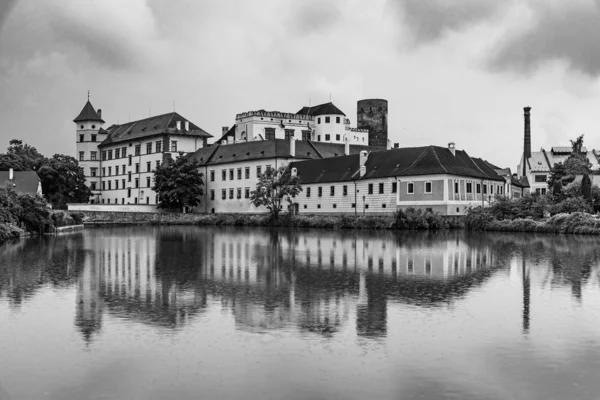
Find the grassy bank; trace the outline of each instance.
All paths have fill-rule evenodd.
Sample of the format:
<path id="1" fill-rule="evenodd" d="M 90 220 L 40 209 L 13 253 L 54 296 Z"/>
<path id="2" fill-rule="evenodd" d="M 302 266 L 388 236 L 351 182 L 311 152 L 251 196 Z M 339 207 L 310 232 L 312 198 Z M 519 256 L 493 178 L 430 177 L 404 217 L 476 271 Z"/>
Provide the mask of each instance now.
<path id="1" fill-rule="evenodd" d="M 582 212 L 577 212 L 573 213 L 563 213 L 555 215 L 546 219 L 538 220 L 530 218 L 522 218 L 511 220 L 498 220 L 492 219 L 479 224 L 475 227 L 471 226 L 469 222 L 465 223 L 468 229 L 482 231 L 519 232 L 551 233 L 574 234 L 587 234 L 600 235 L 600 216 Z"/>

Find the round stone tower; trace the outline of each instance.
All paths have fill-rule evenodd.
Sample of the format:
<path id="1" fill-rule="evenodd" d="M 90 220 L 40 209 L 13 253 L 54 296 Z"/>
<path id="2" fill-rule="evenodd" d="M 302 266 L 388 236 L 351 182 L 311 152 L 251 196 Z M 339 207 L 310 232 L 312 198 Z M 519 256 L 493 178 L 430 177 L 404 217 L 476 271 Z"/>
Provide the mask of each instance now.
<path id="1" fill-rule="evenodd" d="M 387 147 L 388 131 L 387 127 L 388 119 L 388 101 L 383 99 L 366 99 L 357 101 L 357 129 L 369 129 L 369 146 L 376 146 Z"/>

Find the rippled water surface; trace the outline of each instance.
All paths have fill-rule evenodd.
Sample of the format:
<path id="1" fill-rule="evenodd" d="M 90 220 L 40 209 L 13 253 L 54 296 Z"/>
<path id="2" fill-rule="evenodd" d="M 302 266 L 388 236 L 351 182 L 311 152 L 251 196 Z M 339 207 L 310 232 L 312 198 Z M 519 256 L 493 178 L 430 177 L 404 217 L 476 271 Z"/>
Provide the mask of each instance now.
<path id="1" fill-rule="evenodd" d="M 178 227 L 133 227 L 89 230 L 65 236 L 34 238 L 0 246 L 0 399 L 502 399 L 600 399 L 600 237 L 473 234 L 463 232 L 419 233 L 367 232 Z"/>

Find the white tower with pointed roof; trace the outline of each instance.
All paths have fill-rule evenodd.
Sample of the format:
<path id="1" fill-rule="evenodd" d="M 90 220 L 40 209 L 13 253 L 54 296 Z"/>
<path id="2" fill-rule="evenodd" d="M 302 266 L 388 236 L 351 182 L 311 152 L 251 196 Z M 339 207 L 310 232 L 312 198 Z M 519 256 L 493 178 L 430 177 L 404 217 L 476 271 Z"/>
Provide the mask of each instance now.
<path id="1" fill-rule="evenodd" d="M 79 114 L 73 121 L 76 125 L 76 154 L 75 156 L 83 170 L 86 177 L 86 183 L 92 191 L 92 197 L 90 201 L 96 203 L 101 195 L 100 188 L 100 168 L 101 158 L 98 146 L 105 139 L 109 133 L 101 128 L 105 121 L 101 117 L 101 109 L 96 111 L 90 102 L 88 96 L 88 100 Z"/>

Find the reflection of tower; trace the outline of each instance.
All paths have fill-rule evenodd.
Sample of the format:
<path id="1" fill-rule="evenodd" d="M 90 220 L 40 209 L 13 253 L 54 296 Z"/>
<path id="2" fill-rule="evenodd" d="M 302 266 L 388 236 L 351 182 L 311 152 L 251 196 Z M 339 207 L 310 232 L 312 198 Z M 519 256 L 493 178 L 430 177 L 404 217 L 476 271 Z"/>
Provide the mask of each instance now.
<path id="1" fill-rule="evenodd" d="M 530 276 L 529 271 L 526 266 L 525 258 L 525 254 L 522 254 L 522 271 L 523 293 L 523 330 L 524 333 L 528 333 L 530 326 Z"/>
<path id="2" fill-rule="evenodd" d="M 86 257 L 84 264 L 83 270 L 78 280 L 76 299 L 76 320 L 75 324 L 79 329 L 87 343 L 91 342 L 93 333 L 97 331 L 101 328 L 104 303 L 99 291 L 101 282 L 100 271 L 98 271 L 94 261 L 94 257 Z"/>
<path id="3" fill-rule="evenodd" d="M 383 99 L 366 99 L 357 101 L 357 129 L 369 129 L 369 146 L 386 146 L 388 138 L 387 123 L 388 125 L 388 101 Z"/>
<path id="4" fill-rule="evenodd" d="M 360 336 L 372 337 L 381 336 L 385 336 L 387 331 L 387 296 L 382 287 L 377 287 L 377 278 L 372 275 L 365 276 L 366 282 L 364 282 L 361 275 L 361 283 L 359 287 L 359 302 L 357 305 L 357 334 Z M 364 290 L 366 293 L 366 304 L 360 300 L 365 298 Z"/>

